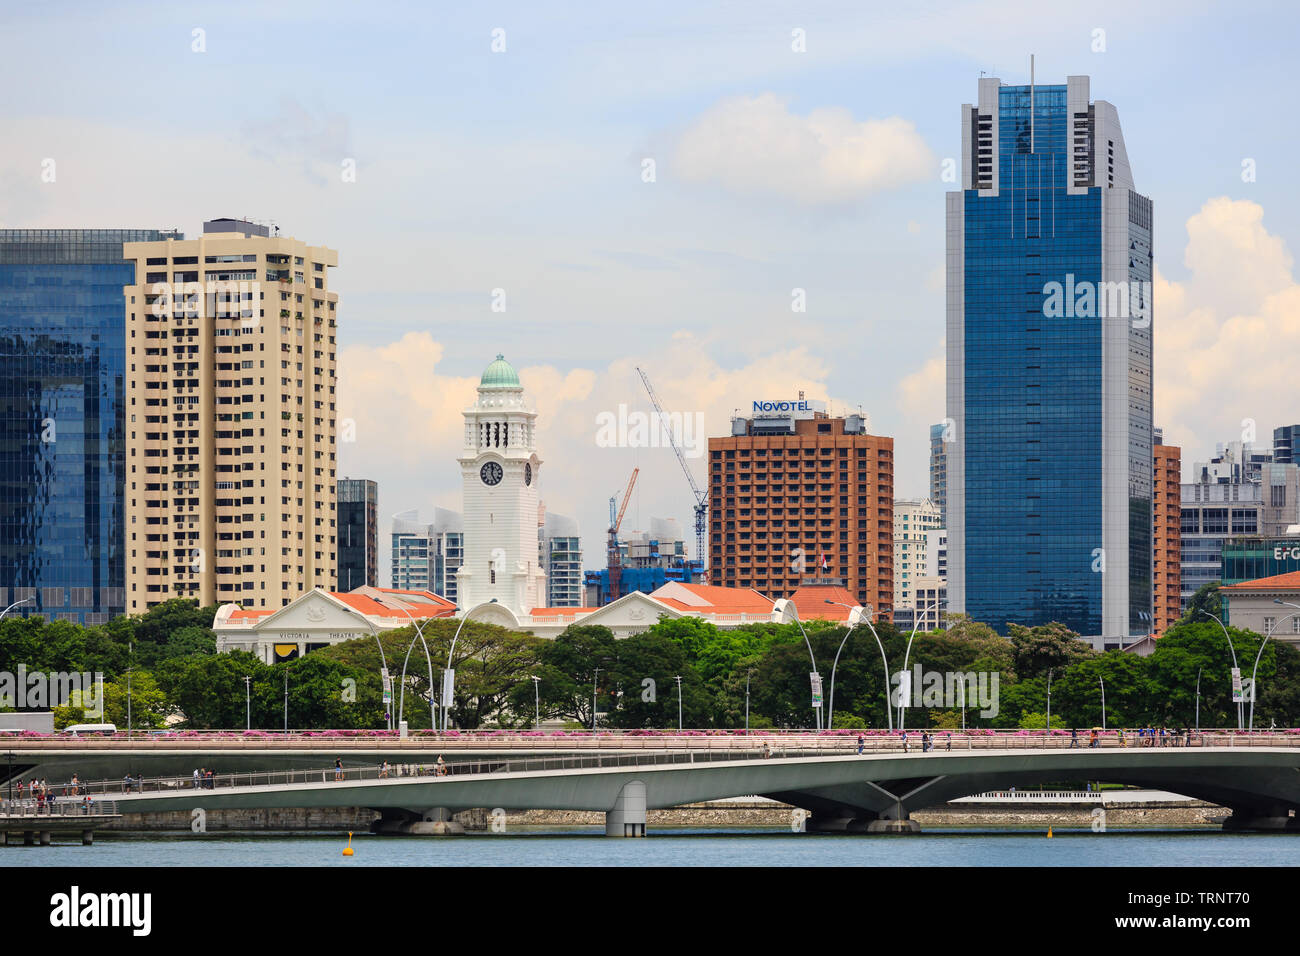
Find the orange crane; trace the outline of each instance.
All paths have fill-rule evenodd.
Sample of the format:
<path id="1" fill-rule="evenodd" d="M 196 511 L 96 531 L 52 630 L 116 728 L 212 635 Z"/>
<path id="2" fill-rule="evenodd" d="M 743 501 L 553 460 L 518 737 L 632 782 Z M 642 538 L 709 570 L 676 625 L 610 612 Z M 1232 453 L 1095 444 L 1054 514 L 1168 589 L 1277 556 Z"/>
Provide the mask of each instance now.
<path id="1" fill-rule="evenodd" d="M 615 514 L 617 494 L 609 499 L 610 515 L 610 525 L 608 531 L 608 576 L 610 601 L 617 600 L 621 581 L 621 557 L 619 549 L 618 532 L 639 473 L 639 468 L 634 468 L 623 496 L 622 505 Z"/>

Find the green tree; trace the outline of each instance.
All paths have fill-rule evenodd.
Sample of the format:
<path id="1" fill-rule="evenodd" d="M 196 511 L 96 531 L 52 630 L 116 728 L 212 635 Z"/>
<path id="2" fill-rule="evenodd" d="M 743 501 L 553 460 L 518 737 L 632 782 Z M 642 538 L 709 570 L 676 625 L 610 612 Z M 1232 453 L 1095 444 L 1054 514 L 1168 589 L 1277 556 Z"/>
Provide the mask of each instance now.
<path id="1" fill-rule="evenodd" d="M 1193 623 L 1210 620 L 1203 611 L 1223 619 L 1222 599 L 1217 592 L 1222 586 L 1222 581 L 1213 581 L 1200 586 L 1188 601 L 1188 605 L 1179 623 Z"/>

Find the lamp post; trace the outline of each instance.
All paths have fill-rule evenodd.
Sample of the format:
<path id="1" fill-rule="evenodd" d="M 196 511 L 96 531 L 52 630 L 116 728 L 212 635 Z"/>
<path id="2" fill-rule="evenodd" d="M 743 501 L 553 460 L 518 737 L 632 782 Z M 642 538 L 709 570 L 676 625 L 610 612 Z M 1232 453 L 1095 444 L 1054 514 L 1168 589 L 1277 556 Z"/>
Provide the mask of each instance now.
<path id="1" fill-rule="evenodd" d="M 404 701 L 406 670 L 413 647 L 417 637 L 424 648 L 428 669 L 429 692 L 431 729 L 436 731 L 436 697 L 432 680 L 432 667 L 431 656 L 422 632 L 422 624 L 414 618 L 406 608 L 402 606 L 401 610 L 408 616 L 415 628 L 417 636 L 413 637 L 408 647 L 404 661 L 401 676 L 401 689 L 399 693 L 399 709 L 398 722 L 399 728 L 404 715 Z"/>
<path id="2" fill-rule="evenodd" d="M 1253 717 L 1255 700 L 1258 696 L 1257 677 L 1258 666 L 1265 646 L 1277 626 L 1286 620 L 1300 616 L 1300 610 L 1284 617 L 1269 627 L 1265 636 L 1259 647 L 1252 672 L 1251 687 L 1251 696 L 1249 716 L 1249 729 L 1253 734 Z M 1292 607 L 1300 609 L 1300 605 L 1293 604 L 1275 598 L 1273 603 L 1281 606 Z"/>
<path id="3" fill-rule="evenodd" d="M 850 609 L 849 621 L 854 626 L 859 623 L 866 623 L 877 643 L 884 667 L 887 726 L 892 733 L 892 708 L 889 701 L 889 669 L 883 645 L 871 622 L 871 606 L 859 606 L 851 607 L 840 602 L 833 602 L 826 598 L 826 603 Z M 834 671 L 833 667 L 831 690 L 831 703 L 833 711 Z M 856 614 L 857 620 L 853 620 Z"/>
<path id="4" fill-rule="evenodd" d="M 447 731 L 449 724 L 449 707 L 454 693 L 454 672 L 452 664 L 454 649 L 461 630 L 475 612 L 484 607 L 498 603 L 497 598 L 493 598 L 469 609 L 462 618 L 461 622 L 454 635 L 449 649 L 447 665 L 444 678 L 443 697 L 443 711 L 442 730 Z"/>
<path id="5" fill-rule="evenodd" d="M 251 676 L 245 676 L 244 679 L 246 686 L 246 731 L 251 729 Z"/>
<path id="6" fill-rule="evenodd" d="M 535 675 L 529 675 L 534 684 L 535 696 L 535 716 L 534 729 L 536 730 L 540 724 L 540 714 L 539 691 L 540 678 Z"/>
<path id="7" fill-rule="evenodd" d="M 374 631 L 371 635 L 375 638 L 381 658 L 381 675 L 387 680 L 388 671 L 383 647 L 378 632 Z M 385 711 L 386 729 L 392 730 L 391 709 L 391 701 L 385 703 Z"/>
<path id="8" fill-rule="evenodd" d="M 966 721 L 967 689 L 964 678 L 964 674 L 958 672 L 957 676 L 962 685 L 961 710 L 961 728 L 964 735 L 966 726 Z"/>
<path id="9" fill-rule="evenodd" d="M 914 626 L 907 644 L 904 663 L 902 673 L 907 673 L 910 659 L 910 649 L 923 615 L 928 615 L 930 610 L 938 607 L 939 602 L 935 601 L 924 609 L 922 615 L 915 616 Z M 904 713 L 907 704 L 900 693 L 899 708 L 899 731 L 905 730 L 905 720 Z"/>
<path id="10" fill-rule="evenodd" d="M 683 729 L 682 706 L 682 677 L 676 674 L 674 678 L 677 684 L 679 700 L 679 734 Z"/>
<path id="11" fill-rule="evenodd" d="M 593 678 L 593 700 L 592 723 L 592 733 L 595 734 L 596 730 L 597 694 L 598 676 L 603 668 L 597 666 L 594 671 Z"/>
<path id="12" fill-rule="evenodd" d="M 284 732 L 287 736 L 288 730 L 288 691 L 287 687 L 288 679 L 288 668 L 286 667 L 284 673 L 284 690 L 283 694 L 284 726 Z"/>
<path id="13" fill-rule="evenodd" d="M 749 728 L 750 692 L 750 681 L 752 673 L 752 669 L 747 671 L 746 678 L 745 707 L 745 733 L 748 734 Z"/>
<path id="14" fill-rule="evenodd" d="M 1217 616 L 1208 611 L 1201 609 L 1201 613 L 1215 620 L 1222 629 L 1232 657 L 1233 669 L 1239 672 L 1239 665 L 1235 653 L 1235 649 L 1233 643 L 1225 625 L 1221 619 Z M 1242 704 L 1239 700 L 1237 703 L 1237 710 L 1238 730 L 1243 729 L 1243 709 Z"/>
<path id="15" fill-rule="evenodd" d="M 128 724 L 127 733 L 130 740 L 132 725 L 132 670 L 133 642 L 128 642 L 128 665 L 127 669 L 128 687 Z"/>
<path id="16" fill-rule="evenodd" d="M 780 619 L 785 617 L 787 611 L 799 630 L 809 651 L 812 668 L 811 677 L 814 682 L 819 682 L 820 678 L 814 654 L 810 643 L 799 619 L 797 609 L 791 600 L 785 599 L 780 599 L 773 603 L 773 620 L 778 623 L 785 623 Z M 820 731 L 822 729 L 821 710 L 819 706 L 814 706 L 816 729 Z"/>
<path id="17" fill-rule="evenodd" d="M 1198 672 L 1196 685 L 1195 716 L 1195 723 L 1196 731 L 1199 735 L 1199 714 L 1200 686 L 1201 676 L 1203 668 L 1198 667 Z"/>
<path id="18" fill-rule="evenodd" d="M 1047 679 L 1047 699 L 1046 728 L 1050 739 L 1051 723 L 1050 718 L 1051 714 L 1050 705 L 1051 686 L 1052 674 L 1053 669 L 1049 668 Z"/>
<path id="19" fill-rule="evenodd" d="M 12 752 L 8 752 L 6 756 L 8 763 L 8 799 L 12 804 L 13 796 L 13 772 L 12 774 L 13 761 L 16 755 Z"/>
<path id="20" fill-rule="evenodd" d="M 1104 679 L 1099 677 L 1099 682 L 1101 690 L 1102 729 L 1104 732 L 1106 729 L 1106 715 L 1104 689 Z"/>

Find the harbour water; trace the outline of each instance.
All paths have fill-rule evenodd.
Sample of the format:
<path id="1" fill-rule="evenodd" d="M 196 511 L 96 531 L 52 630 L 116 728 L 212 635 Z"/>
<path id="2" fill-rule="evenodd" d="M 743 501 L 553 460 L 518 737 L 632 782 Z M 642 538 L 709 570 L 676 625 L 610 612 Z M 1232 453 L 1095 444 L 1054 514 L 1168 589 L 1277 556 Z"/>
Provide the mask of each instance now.
<path id="1" fill-rule="evenodd" d="M 1057 829 L 1050 840 L 1041 829 L 936 830 L 909 836 L 801 834 L 778 828 L 659 829 L 643 839 L 613 839 L 596 827 L 518 828 L 502 833 L 476 833 L 450 838 L 375 836 L 364 832 L 352 835 L 353 857 L 341 856 L 348 834 L 98 834 L 94 846 L 66 845 L 0 848 L 0 867 L 267 866 L 918 866 L 1290 866 L 1300 864 L 1300 834 L 1225 833 L 1216 828 L 1164 830 L 1112 828 L 1101 834 L 1087 829 Z"/>

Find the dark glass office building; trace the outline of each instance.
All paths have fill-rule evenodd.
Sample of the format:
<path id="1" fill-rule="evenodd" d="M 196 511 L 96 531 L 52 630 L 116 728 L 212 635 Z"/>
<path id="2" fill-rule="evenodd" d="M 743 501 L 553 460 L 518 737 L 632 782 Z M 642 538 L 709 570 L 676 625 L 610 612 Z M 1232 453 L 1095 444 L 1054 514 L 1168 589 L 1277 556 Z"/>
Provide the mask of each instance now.
<path id="1" fill-rule="evenodd" d="M 340 591 L 347 592 L 363 586 L 378 587 L 377 540 L 377 483 L 372 480 L 343 478 L 337 481 L 336 500 L 338 527 L 338 549 L 337 586 Z"/>
<path id="2" fill-rule="evenodd" d="M 21 601 L 11 614 L 35 614 L 87 624 L 101 623 L 124 612 L 124 437 L 130 421 L 123 401 L 126 354 L 123 287 L 133 282 L 133 267 L 123 260 L 123 242 L 165 239 L 177 234 L 158 230 L 0 229 L 0 608 Z"/>
<path id="3" fill-rule="evenodd" d="M 947 404 L 954 435 L 948 447 L 946 519 L 949 531 L 949 605 L 1004 633 L 1009 622 L 1030 626 L 1058 620 L 1100 646 L 1116 646 L 1149 633 L 1152 627 L 1151 202 L 1134 189 L 1116 109 L 1105 101 L 1090 102 L 1088 77 L 1069 77 L 1065 85 L 1006 86 L 994 77 L 979 80 L 979 103 L 963 107 L 963 189 L 947 196 Z"/>

